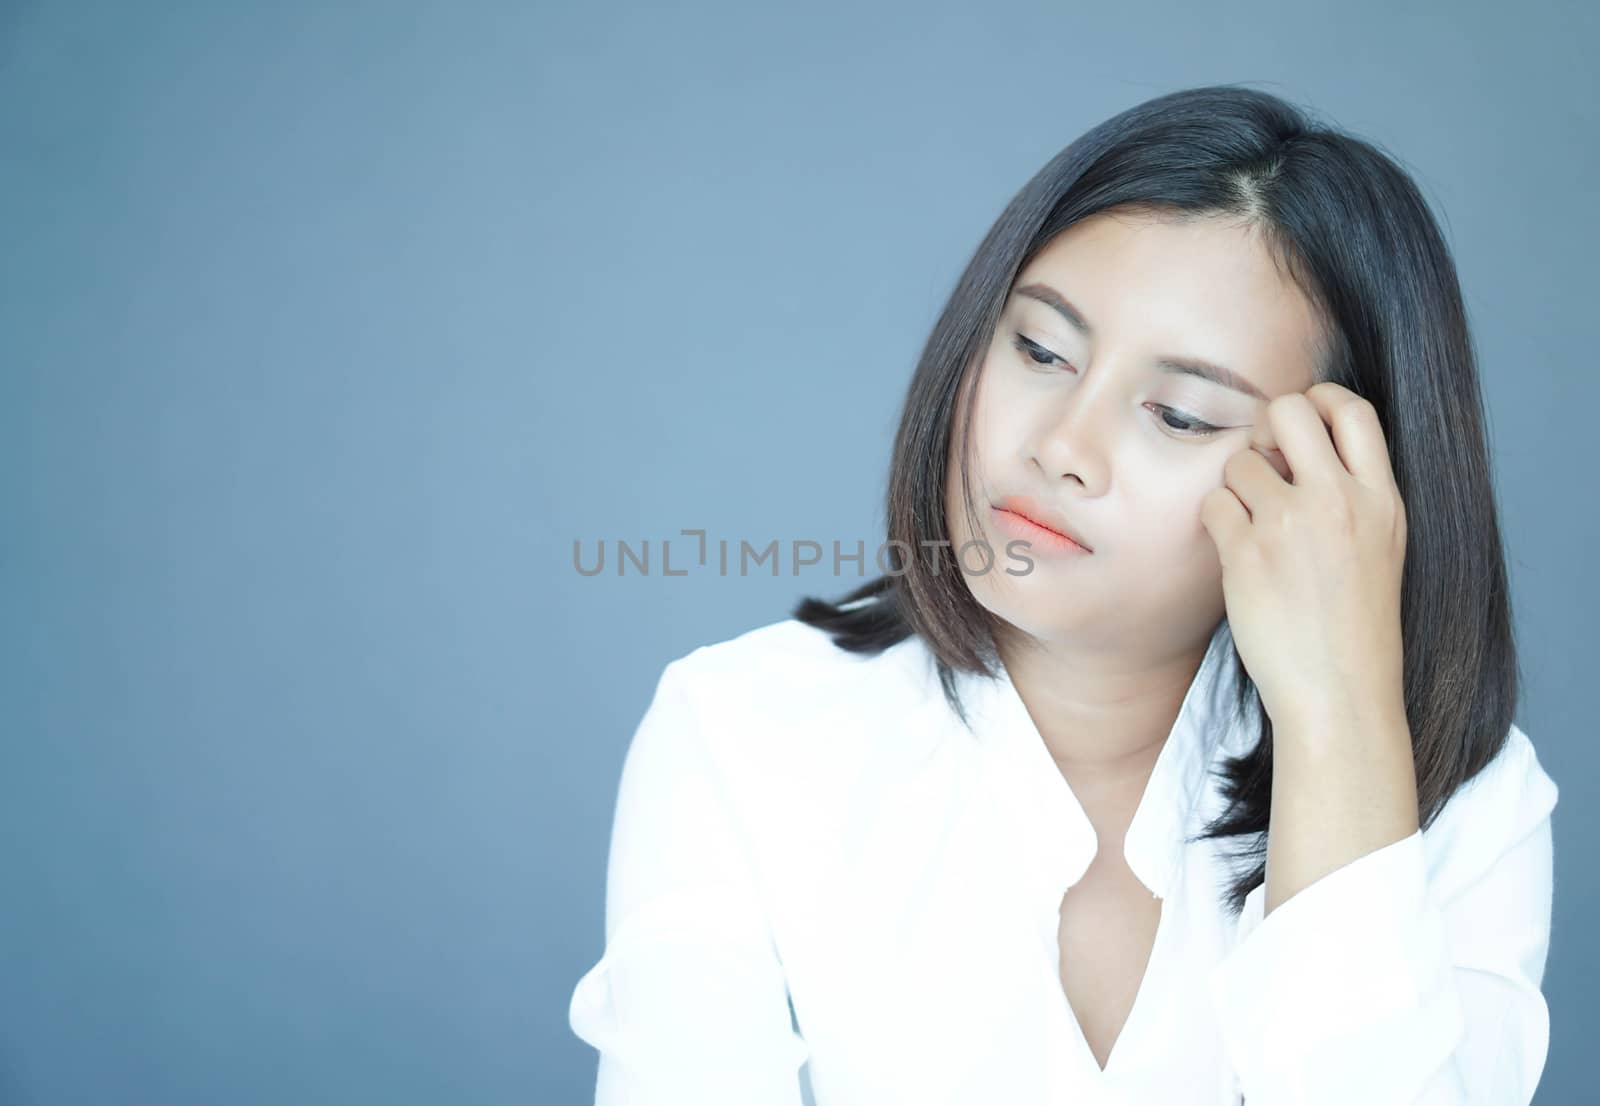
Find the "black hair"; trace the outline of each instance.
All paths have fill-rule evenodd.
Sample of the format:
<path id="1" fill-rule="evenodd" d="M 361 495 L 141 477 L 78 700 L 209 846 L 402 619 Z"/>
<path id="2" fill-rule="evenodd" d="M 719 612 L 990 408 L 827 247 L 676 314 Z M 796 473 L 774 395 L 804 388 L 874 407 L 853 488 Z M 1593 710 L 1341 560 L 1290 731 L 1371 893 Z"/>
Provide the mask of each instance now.
<path id="1" fill-rule="evenodd" d="M 1034 256 L 1062 230 L 1098 212 L 1144 212 L 1167 218 L 1227 217 L 1255 229 L 1316 310 L 1324 326 L 1316 373 L 1371 401 L 1380 418 L 1408 524 L 1402 595 L 1405 709 L 1412 733 L 1421 825 L 1426 829 L 1454 792 L 1479 772 L 1505 744 L 1517 701 L 1519 674 L 1476 359 L 1454 263 L 1431 212 L 1410 176 L 1388 154 L 1269 93 L 1232 84 L 1190 88 L 1153 98 L 1098 124 L 1054 157 L 1016 194 L 982 239 L 931 330 L 911 378 L 892 450 L 886 502 L 886 547 L 913 551 L 894 567 L 834 602 L 805 597 L 791 615 L 828 633 L 839 648 L 870 655 L 918 633 L 932 650 L 945 696 L 964 719 L 953 676 L 957 671 L 993 673 L 997 620 L 972 596 L 949 545 L 944 484 L 953 441 L 966 441 L 977 371 L 1015 279 Z M 1233 915 L 1265 877 L 1265 839 L 1270 817 L 1273 727 L 1235 649 L 1233 691 L 1242 714 L 1260 733 L 1250 753 L 1222 758 L 1224 810 L 1198 838 L 1239 838 L 1250 861 L 1223 896 Z M 968 512 L 974 511 L 966 466 L 961 473 Z M 959 438 L 953 415 L 966 407 Z"/>

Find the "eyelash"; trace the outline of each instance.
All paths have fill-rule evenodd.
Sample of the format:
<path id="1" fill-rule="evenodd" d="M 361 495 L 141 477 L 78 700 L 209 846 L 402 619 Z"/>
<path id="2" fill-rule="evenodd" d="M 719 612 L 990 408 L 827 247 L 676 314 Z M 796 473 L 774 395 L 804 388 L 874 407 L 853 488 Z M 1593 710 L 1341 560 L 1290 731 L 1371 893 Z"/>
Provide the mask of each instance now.
<path id="1" fill-rule="evenodd" d="M 1156 404 L 1165 428 L 1175 433 L 1194 438 L 1206 437 L 1218 433 L 1222 428 L 1204 422 L 1175 409 Z M 1056 362 L 1067 364 L 1064 360 L 1018 333 L 1014 337 L 1013 346 L 1038 365 L 1048 366 Z M 1166 421 L 1168 415 L 1177 416 L 1185 425 L 1175 426 Z M 1050 360 L 1041 361 L 1038 355 L 1042 355 Z"/>

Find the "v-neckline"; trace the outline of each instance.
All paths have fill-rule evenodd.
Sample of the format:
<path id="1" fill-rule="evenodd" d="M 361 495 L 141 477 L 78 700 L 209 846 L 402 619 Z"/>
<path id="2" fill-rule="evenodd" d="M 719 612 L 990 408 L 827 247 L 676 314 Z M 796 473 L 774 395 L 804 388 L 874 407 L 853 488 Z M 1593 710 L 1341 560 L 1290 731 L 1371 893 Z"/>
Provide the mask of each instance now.
<path id="1" fill-rule="evenodd" d="M 1060 934 L 1061 919 L 1058 912 L 1056 931 L 1051 940 L 1054 990 L 1059 999 L 1061 1010 L 1070 1026 L 1070 1034 L 1076 1043 L 1075 1047 L 1095 1077 L 1108 1079 L 1113 1075 L 1117 1057 L 1133 1046 L 1124 1044 L 1130 1037 L 1142 1031 L 1141 1024 L 1151 1016 L 1141 1012 L 1157 1001 L 1151 996 L 1160 984 L 1164 967 L 1162 956 L 1168 931 L 1174 923 L 1174 913 L 1166 900 L 1160 900 L 1154 936 L 1129 1008 L 1106 1056 L 1106 1065 L 1102 1068 L 1089 1041 L 1066 989 L 1062 973 Z M 1065 909 L 1065 900 L 1071 889 L 1062 892 L 1061 909 Z"/>

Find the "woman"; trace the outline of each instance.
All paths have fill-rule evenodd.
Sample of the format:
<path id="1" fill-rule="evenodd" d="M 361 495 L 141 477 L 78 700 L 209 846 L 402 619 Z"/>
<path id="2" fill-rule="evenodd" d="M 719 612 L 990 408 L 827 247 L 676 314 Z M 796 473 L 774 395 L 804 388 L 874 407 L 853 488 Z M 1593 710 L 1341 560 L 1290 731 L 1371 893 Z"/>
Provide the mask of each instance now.
<path id="1" fill-rule="evenodd" d="M 1551 921 L 1553 784 L 1513 718 L 1518 672 L 1474 356 L 1452 259 L 1415 185 L 1387 156 L 1259 91 L 1220 85 L 1160 96 L 1098 125 L 1045 166 L 1003 211 L 968 266 L 922 351 L 894 445 L 880 576 L 835 604 L 807 598 L 790 617 L 668 663 L 625 761 L 610 847 L 605 954 L 573 992 L 571 1027 L 600 1051 L 597 1104 L 1224 1104 L 1528 1104 L 1545 1063 L 1549 1017 L 1540 991 Z"/>

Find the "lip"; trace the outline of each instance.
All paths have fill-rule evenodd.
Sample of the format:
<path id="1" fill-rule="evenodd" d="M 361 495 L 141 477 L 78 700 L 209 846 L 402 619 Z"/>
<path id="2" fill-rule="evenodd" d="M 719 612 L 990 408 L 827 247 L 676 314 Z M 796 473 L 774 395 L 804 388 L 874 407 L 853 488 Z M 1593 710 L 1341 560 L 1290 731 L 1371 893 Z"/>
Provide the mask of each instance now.
<path id="1" fill-rule="evenodd" d="M 993 506 L 997 522 L 1013 535 L 1038 547 L 1052 551 L 1092 553 L 1092 549 L 1062 516 L 1026 496 L 1008 496 Z"/>

